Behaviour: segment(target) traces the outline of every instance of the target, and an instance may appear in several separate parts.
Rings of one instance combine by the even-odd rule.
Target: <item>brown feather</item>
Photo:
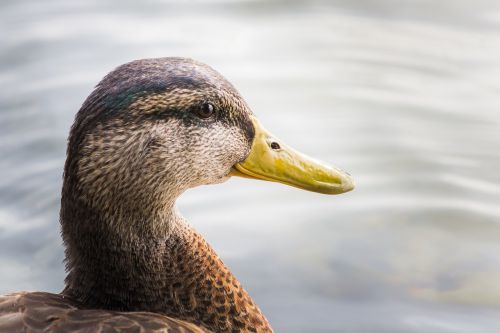
[[[21,332],[44,332],[48,333],[69,332],[102,333],[114,332],[189,333],[210,333],[210,331],[184,321],[149,312],[119,312],[102,310],[80,309],[75,302],[62,295],[40,292],[21,292],[8,295],[0,296],[0,332],[4,333]]]
[[[42,293],[22,293],[1,297],[0,331],[42,331],[51,332],[79,330],[87,332],[118,332],[122,331],[155,332],[249,332],[272,333],[272,328],[258,307],[210,246],[179,214],[174,206],[176,198],[190,187],[224,181],[228,176],[231,167],[248,156],[254,135],[250,109],[232,85],[212,68],[189,59],[177,58],[162,58],[135,61],[121,66],[106,76],[87,99],[77,114],[69,136],[60,213],[63,240],[66,247],[67,284],[61,295]],[[217,117],[209,121],[196,118],[196,110],[208,100],[217,111]]]

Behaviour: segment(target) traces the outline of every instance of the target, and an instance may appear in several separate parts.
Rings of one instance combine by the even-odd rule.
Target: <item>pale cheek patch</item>
[[[237,127],[216,123],[206,127],[199,127],[193,126],[185,127],[178,123],[177,131],[175,131],[175,140],[170,141],[175,148],[169,147],[170,152],[168,158],[173,160],[173,163],[183,166],[182,171],[178,172],[183,175],[184,179],[189,179],[189,187],[205,184],[222,182],[226,179],[232,166],[241,160],[244,159],[249,150],[249,144],[241,130]]]

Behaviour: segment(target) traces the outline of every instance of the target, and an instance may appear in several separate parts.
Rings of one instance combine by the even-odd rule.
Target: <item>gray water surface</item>
[[[67,134],[76,111],[97,82],[113,68],[132,59],[166,56],[188,56],[210,64],[235,84],[265,126],[290,145],[306,153],[331,162],[352,173],[357,183],[356,191],[332,198],[275,184],[241,179],[191,190],[179,200],[179,209],[206,237],[261,307],[277,332],[457,333],[500,332],[500,2],[491,0],[257,1],[200,1],[185,3],[178,1],[1,1],[0,7],[0,293],[21,290],[61,291],[65,274],[58,220],[61,180]]]

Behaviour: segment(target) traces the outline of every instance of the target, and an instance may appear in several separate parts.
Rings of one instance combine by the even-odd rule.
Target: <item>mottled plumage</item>
[[[0,332],[170,332],[273,333],[270,324],[246,291],[200,234],[187,223],[175,208],[175,200],[186,190],[196,186],[223,182],[233,175],[279,182],[308,190],[329,194],[337,194],[352,190],[354,185],[350,176],[338,169],[309,158],[278,142],[257,120],[235,88],[218,73],[206,65],[185,58],[161,58],[135,61],[118,67],[104,78],[86,100],[77,114],[69,136],[62,191],[60,217],[62,238],[65,246],[67,276],[62,294],[36,293],[20,293],[0,297]]]
[[[4,296],[0,296],[0,332],[52,332],[56,333],[77,332],[107,333],[116,332],[131,333],[135,332],[168,333],[207,333],[211,332],[193,324],[161,315],[148,312],[120,312],[91,309],[80,309],[78,305],[66,297],[61,295],[39,292],[27,293],[23,292]]]
[[[226,180],[233,165],[245,159],[250,150],[254,134],[250,110],[233,86],[210,67],[189,59],[179,58],[162,58],[135,61],[121,66],[106,76],[87,99],[77,114],[69,136],[62,194],[60,219],[66,252],[66,286],[61,295],[43,293],[19,294],[4,296],[0,316],[0,332],[9,331],[8,327],[55,332],[75,327],[94,332],[120,331],[121,327],[149,331],[148,325],[171,332],[272,332],[270,325],[251,298],[208,244],[175,210],[175,200],[186,189],[200,185],[220,182]],[[211,119],[201,119],[197,111],[208,102],[217,110]],[[198,331],[185,321],[200,327]]]

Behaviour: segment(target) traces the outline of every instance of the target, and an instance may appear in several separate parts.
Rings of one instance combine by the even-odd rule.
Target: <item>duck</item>
[[[203,237],[182,216],[176,206],[176,199],[188,189],[203,185],[221,183],[234,176],[283,183],[300,189],[326,194],[340,194],[354,189],[353,179],[347,172],[295,151],[266,130],[233,85],[214,69],[190,58],[165,57],[137,60],[119,66],[104,77],[86,99],[77,113],[69,134],[61,195],[60,224],[65,253],[66,276],[64,289],[59,293],[37,292],[17,292],[0,296],[0,332],[267,332],[273,332],[271,325],[255,302]]]

